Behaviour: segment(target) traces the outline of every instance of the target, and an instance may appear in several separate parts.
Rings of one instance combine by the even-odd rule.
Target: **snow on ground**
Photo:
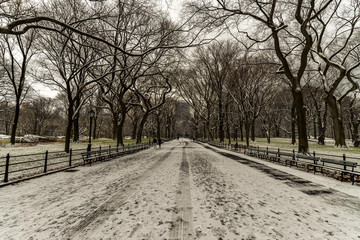
[[[360,187],[337,181],[333,179],[266,162],[236,153],[182,140],[164,144],[161,149],[150,149],[131,155],[91,166],[79,167],[73,172],[62,172],[0,188],[0,239],[201,239],[205,240],[216,239],[360,239]]]

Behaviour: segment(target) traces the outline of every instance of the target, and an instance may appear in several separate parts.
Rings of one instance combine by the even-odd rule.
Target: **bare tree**
[[[311,22],[314,21],[327,10],[331,7],[333,0],[323,1],[316,4],[315,0],[307,1],[273,1],[269,2],[259,1],[240,1],[235,2],[228,0],[211,1],[193,2],[189,5],[197,12],[202,13],[207,17],[211,16],[213,22],[215,18],[217,24],[222,24],[227,23],[231,26],[236,26],[235,30],[246,35],[249,39],[258,43],[264,42],[271,38],[274,41],[272,45],[281,66],[277,72],[285,75],[291,85],[297,114],[297,121],[299,144],[299,152],[308,152],[306,109],[304,103],[302,88],[302,81],[304,73],[307,69],[311,51],[314,44],[314,37],[311,28]],[[248,25],[252,25],[263,30],[263,34],[254,36],[254,28],[243,29],[240,25],[242,21]],[[204,21],[207,18],[200,18]]]
[[[276,88],[277,84],[274,80],[275,76],[271,65],[261,63],[263,59],[255,57],[248,57],[239,62],[232,72],[232,78],[234,82],[231,86],[227,86],[227,89],[230,95],[238,107],[238,111],[242,114],[244,123],[246,143],[249,147],[249,139],[255,140],[255,122],[263,108],[273,96],[273,88]]]
[[[53,99],[38,96],[36,98],[26,101],[26,105],[24,106],[23,113],[20,119],[21,119],[20,124],[25,128],[27,133],[30,133],[36,135],[43,135],[44,131],[49,125],[51,121],[54,117],[55,104]]]
[[[97,44],[85,37],[79,36],[75,41],[71,31],[64,30],[66,34],[62,35],[52,34],[42,35],[41,42],[42,46],[42,57],[39,62],[43,70],[40,77],[43,83],[53,85],[57,87],[66,94],[67,102],[67,124],[65,138],[65,151],[69,153],[70,147],[71,132],[74,125],[74,140],[78,142],[79,136],[79,118],[80,110],[86,100],[90,95],[85,95],[85,91],[93,91],[94,84],[102,77],[95,78],[90,74],[93,69],[98,67],[94,64],[99,62],[103,58],[97,49]],[[76,19],[79,9],[86,10],[78,5],[69,4],[67,9],[53,7],[54,13],[66,19],[70,11],[72,17]],[[94,30],[83,25],[89,32]]]
[[[202,120],[203,124],[203,137],[214,140],[214,136],[211,130],[211,120],[216,100],[216,96],[211,84],[210,83],[210,76],[206,66],[200,59],[195,57],[194,60],[189,59],[189,65],[188,69],[184,69],[176,80],[176,86],[179,92],[182,97],[192,108]]]
[[[20,106],[26,94],[29,89],[29,86],[26,82],[26,75],[28,72],[28,66],[31,59],[35,53],[32,48],[36,35],[37,34],[33,31],[23,36],[2,36],[0,44],[0,56],[2,60],[2,67],[6,73],[6,78],[10,85],[11,85],[15,103],[14,116],[12,125],[11,136],[11,144],[15,144],[15,139],[20,113]]]
[[[345,131],[343,121],[343,117],[341,105],[343,99],[351,92],[359,88],[359,86],[355,79],[360,77],[357,72],[360,68],[360,62],[352,57],[352,52],[360,52],[360,45],[357,39],[360,35],[359,29],[360,23],[360,1],[351,1],[344,3],[346,1],[333,1],[332,8],[325,14],[316,15],[316,22],[313,21],[310,26],[316,34],[316,46],[313,51],[315,52],[318,58],[313,59],[319,64],[318,71],[321,75],[324,90],[327,94],[325,98],[331,114],[331,118],[334,126],[335,146],[346,146],[345,137]],[[345,80],[349,86],[344,87]],[[332,26],[337,26],[334,30]]]
[[[349,120],[351,135],[352,140],[354,144],[354,147],[359,147],[360,145],[360,137],[359,133],[360,119],[360,102],[358,98],[356,92],[351,99],[349,101],[349,110],[348,108],[349,114]]]
[[[160,75],[152,77],[145,77],[135,84],[133,90],[136,95],[138,99],[138,103],[132,103],[133,105],[141,107],[143,114],[138,127],[137,138],[137,143],[140,143],[142,138],[142,134],[146,121],[150,114],[158,110],[166,101],[168,94],[171,92],[172,88],[169,78],[162,75],[158,76]]]

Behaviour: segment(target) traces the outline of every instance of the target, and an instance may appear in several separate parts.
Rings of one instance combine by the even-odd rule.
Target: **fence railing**
[[[7,154],[6,156],[0,157],[0,181],[7,182],[45,173],[82,165],[84,164],[83,158],[81,153],[83,153],[87,151],[86,147],[85,149],[70,149],[69,153],[62,151],[49,152],[47,149],[46,152],[22,155],[13,155]],[[130,144],[122,146],[105,146],[93,147],[91,151],[100,151],[101,154],[109,154],[123,152],[131,152],[135,149],[140,150],[149,148],[149,143],[142,143],[140,144]]]
[[[207,143],[231,150],[233,150],[245,153],[245,154],[250,153],[250,154],[255,153],[258,151],[265,152],[263,151],[276,152],[274,151],[279,152],[281,156],[283,152],[285,155],[292,154],[296,155],[300,154],[304,154],[303,153],[293,150],[284,149],[267,147],[253,146],[248,146],[241,144],[232,144],[222,143],[211,141],[201,141]],[[353,161],[358,162],[359,165],[360,163],[360,157],[358,157],[351,156],[344,154],[338,155],[321,153],[314,151],[313,151],[306,154],[314,156],[321,158],[330,158],[336,160],[349,161]]]

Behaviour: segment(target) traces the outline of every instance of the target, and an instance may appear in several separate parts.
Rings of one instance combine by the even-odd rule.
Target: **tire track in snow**
[[[176,197],[176,206],[177,212],[175,213],[169,239],[194,239],[193,219],[192,210],[191,196],[190,187],[189,168],[189,164],[187,155],[186,151],[186,147],[189,143],[185,141],[185,145],[182,150],[182,159],[180,167],[180,171],[178,183],[178,189]]]
[[[74,227],[69,229],[64,229],[64,235],[69,239],[84,239],[86,234],[94,231],[116,211],[120,207],[124,204],[129,196],[136,191],[138,185],[149,177],[159,165],[169,157],[175,147],[172,147],[171,149],[152,165],[140,176],[131,181],[125,186],[119,189],[119,191],[108,199],[99,207],[96,210],[84,217],[84,219]]]

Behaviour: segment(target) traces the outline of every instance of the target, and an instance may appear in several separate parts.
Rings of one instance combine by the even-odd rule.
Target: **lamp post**
[[[90,119],[90,123],[89,136],[89,140],[88,147],[87,151],[90,152],[91,150],[91,140],[92,126],[92,122],[95,115],[95,113],[92,109],[87,113],[89,113]]]

